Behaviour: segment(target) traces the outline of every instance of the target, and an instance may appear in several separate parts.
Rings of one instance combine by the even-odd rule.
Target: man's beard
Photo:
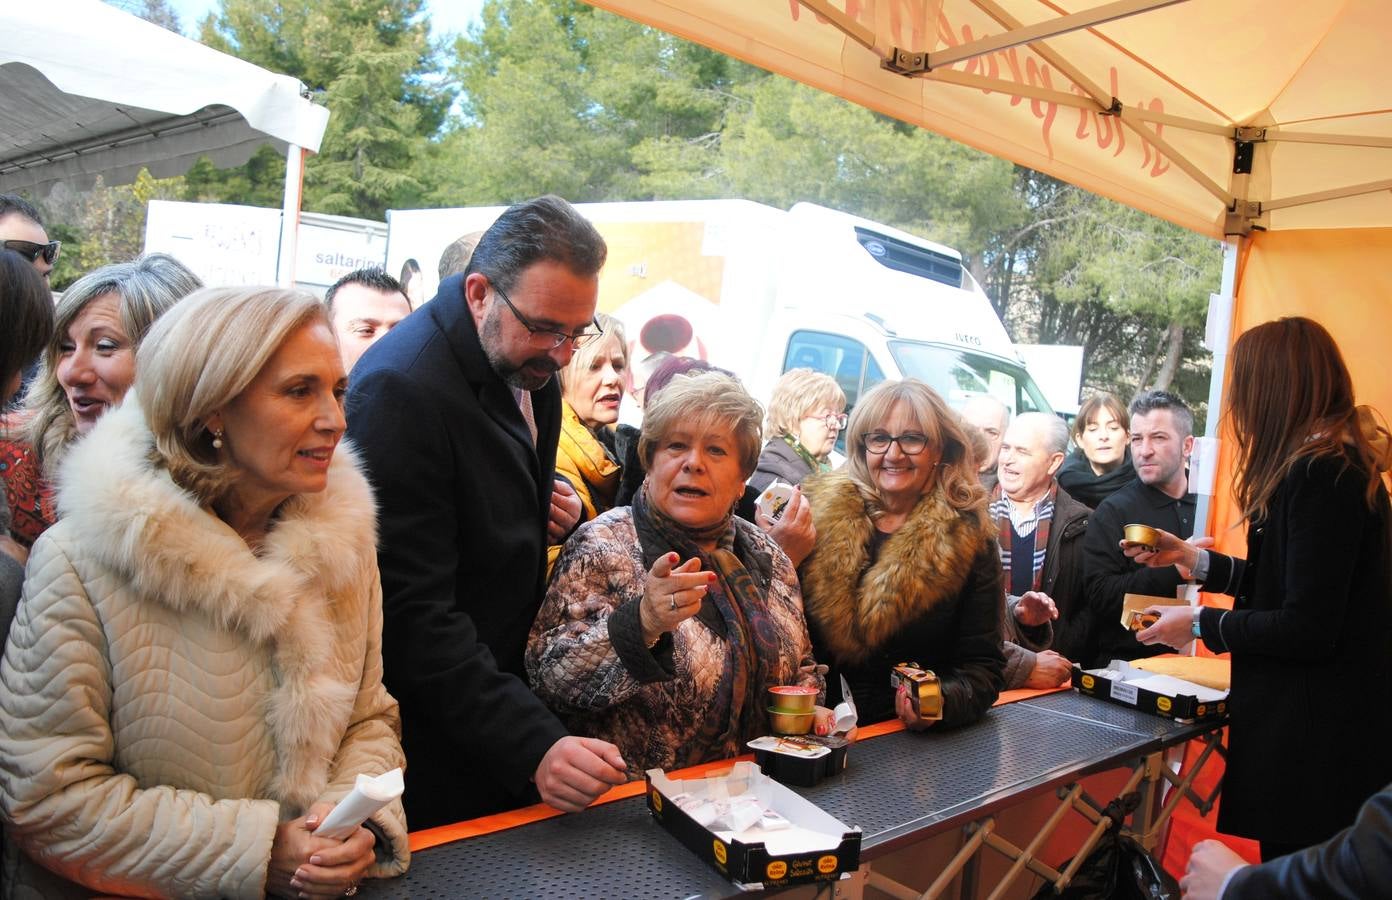
[[[495,372],[505,383],[514,388],[529,391],[534,391],[544,387],[559,368],[549,356],[544,354],[526,359],[519,365],[511,363],[501,352],[502,339],[499,307],[495,303],[486,314],[480,332],[481,343],[487,359]],[[525,371],[529,367],[543,367],[547,370],[545,375],[541,376]]]

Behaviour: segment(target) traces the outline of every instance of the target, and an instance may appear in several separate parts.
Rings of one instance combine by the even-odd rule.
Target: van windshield
[[[953,408],[959,408],[972,396],[986,394],[997,398],[1009,408],[1012,414],[1035,411],[1052,412],[1042,393],[1023,367],[986,356],[942,346],[906,341],[889,341],[889,348],[901,372],[907,377],[918,378],[937,389]]]

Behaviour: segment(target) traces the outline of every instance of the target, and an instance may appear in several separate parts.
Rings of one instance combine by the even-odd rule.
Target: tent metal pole
[[[1073,93],[1048,89],[1032,85],[972,74],[951,69],[936,69],[922,74],[923,78],[928,81],[993,92],[1009,96],[1018,96],[1050,103],[1065,107],[1077,108],[1099,113],[1108,112],[1107,108],[1101,106],[1092,98]],[[1221,133],[1230,134],[1231,129],[1226,129]]]
[[[1261,207],[1264,212],[1321,202],[1385,191],[1392,191],[1392,178],[1378,181],[1365,183],[1262,202]]]
[[[1075,93],[1053,90],[1032,85],[968,73],[953,69],[936,69],[921,74],[924,80],[1049,102],[1065,107],[1084,109],[1101,114],[1112,114],[1111,107],[1101,105],[1090,97]],[[1235,126],[1210,122],[1137,108],[1128,111],[1133,117],[1140,120],[1231,139]]]
[[[1210,178],[1197,166],[1156,133],[1140,124],[1133,112],[1060,54],[1045,44],[1031,48],[1100,104],[1116,113],[1125,124],[1144,141],[1163,154],[1207,191],[1222,201],[1227,208],[1234,204],[1233,196]],[[971,1],[1005,28],[1020,28],[1022,24],[994,0],[973,0]]]
[[[1210,317],[1217,316],[1220,321],[1210,323],[1210,331],[1215,346],[1208,347],[1213,355],[1204,439],[1211,442],[1211,458],[1204,459],[1211,472],[1217,469],[1219,442],[1218,433],[1223,411],[1223,392],[1234,323],[1236,278],[1242,238],[1233,237],[1224,242],[1224,254],[1220,292],[1210,310]],[[1212,494],[1199,493],[1197,500],[1194,527],[1194,534],[1211,536],[1216,534],[1216,524],[1210,521],[1212,509]],[[1213,486],[1213,493],[1228,488],[1215,482]]]
[[[1302,132],[1287,132],[1274,127],[1267,127],[1265,131],[1264,140],[1271,141],[1324,144],[1357,147],[1368,147],[1392,149],[1392,137],[1385,137],[1369,135],[1329,134]]]
[[[1023,27],[1013,27],[1001,34],[984,37],[938,53],[927,53],[929,68],[936,68],[994,52],[1092,27],[1187,1],[1183,0],[1119,0],[1112,3]]]
[[[1223,201],[1225,206],[1231,207],[1235,201],[1233,195],[1210,178],[1196,165],[1156,133],[1142,125],[1131,109],[1122,106],[1119,110],[1119,117],[1144,141],[1166,156],[1202,187],[1215,197]]]
[[[277,284],[283,288],[293,288],[295,281],[295,267],[297,247],[297,236],[303,189],[304,164],[308,151],[291,143],[287,149],[278,261],[277,266]]]

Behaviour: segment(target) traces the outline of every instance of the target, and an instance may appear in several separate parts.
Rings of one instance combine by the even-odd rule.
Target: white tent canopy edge
[[[219,52],[95,0],[59,0],[48,5],[41,16],[18,4],[0,8],[0,191],[44,195],[60,182],[84,190],[100,175],[107,184],[129,183],[143,167],[158,177],[180,174],[203,154],[221,166],[241,164],[262,144],[270,143],[287,156],[280,282],[292,284],[293,242],[298,215],[304,152],[318,151],[330,111],[313,103],[299,80],[274,73]]]

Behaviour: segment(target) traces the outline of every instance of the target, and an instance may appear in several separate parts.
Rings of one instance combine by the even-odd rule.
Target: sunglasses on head
[[[0,242],[3,247],[18,253],[32,263],[41,256],[46,264],[52,265],[58,258],[61,246],[61,241],[51,241],[47,243],[38,243],[24,240],[8,239]]]

